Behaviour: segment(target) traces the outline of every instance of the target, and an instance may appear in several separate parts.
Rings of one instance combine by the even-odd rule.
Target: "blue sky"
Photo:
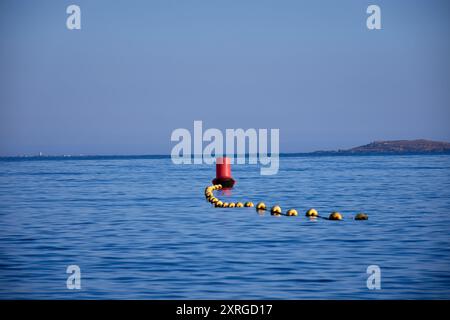
[[[445,1],[312,1],[263,0],[57,1],[19,1],[7,0],[0,3],[0,155],[36,154],[168,154],[174,145],[169,138],[175,128],[192,128],[194,120],[203,120],[204,128],[280,128],[280,148],[283,153],[346,148],[382,139],[406,139],[423,138],[450,141],[450,89],[450,36],[450,5]],[[369,4],[379,4],[382,14],[382,30],[370,31],[366,28],[366,9]],[[80,5],[82,14],[82,30],[69,31],[66,27],[66,7],[71,4]]]

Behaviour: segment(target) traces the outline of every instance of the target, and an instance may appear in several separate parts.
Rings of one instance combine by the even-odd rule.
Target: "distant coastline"
[[[281,157],[305,156],[348,155],[409,155],[432,154],[450,154],[450,142],[436,141],[421,139],[416,140],[395,140],[375,141],[368,144],[348,149],[330,150],[322,150],[310,152],[279,153]],[[4,156],[0,156],[0,159],[48,159],[52,158],[63,159],[69,159],[73,158],[80,159],[128,159],[132,158],[141,159],[149,158],[154,159],[161,158],[159,159],[170,158],[170,155],[159,155],[155,154],[141,155],[57,155],[46,155],[41,153],[38,155],[26,155]]]
[[[317,151],[311,153],[315,154],[415,154],[446,153],[450,153],[450,143],[446,142],[436,141],[421,139],[415,140],[387,140],[375,141],[368,144],[348,149],[333,151]]]

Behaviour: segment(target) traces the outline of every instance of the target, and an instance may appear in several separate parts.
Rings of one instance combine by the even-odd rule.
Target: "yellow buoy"
[[[281,207],[277,205],[275,207],[274,205],[271,209],[271,214],[274,215],[281,215],[282,211]]]
[[[219,200],[219,202],[218,200],[215,204],[215,207],[223,207],[223,202]]]
[[[297,210],[293,209],[291,209],[287,211],[286,215],[289,216],[298,216],[298,214]]]
[[[261,202],[259,202],[256,206],[256,210],[266,210],[266,206],[265,203]]]
[[[206,192],[205,195],[207,197],[209,197],[213,195],[213,193],[211,192]]]
[[[216,190],[222,189],[222,185],[220,184],[216,185],[215,186]]]
[[[310,208],[306,213],[305,215],[308,217],[317,217],[318,215],[318,213],[316,209],[312,208]]]
[[[244,206],[242,202],[237,202],[236,205],[236,207],[243,207]]]
[[[341,220],[343,219],[342,215],[338,212],[332,212],[329,217],[329,220]]]
[[[358,213],[355,217],[354,219],[357,220],[368,220],[368,215],[364,213]]]
[[[229,203],[228,202],[224,202],[223,205],[224,209],[225,208],[229,207]]]
[[[254,207],[254,206],[253,202],[246,202],[245,205],[245,207]]]
[[[210,199],[210,202],[214,204],[220,200],[214,197]]]
[[[237,205],[236,204],[232,202],[228,204],[230,205],[227,207],[231,208],[233,208]]]

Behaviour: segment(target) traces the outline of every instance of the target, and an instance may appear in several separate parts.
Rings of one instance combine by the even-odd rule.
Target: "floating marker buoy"
[[[342,215],[338,212],[332,212],[329,217],[329,220],[341,220],[343,219]]]
[[[212,186],[208,186],[205,190],[205,195],[207,200],[216,207],[232,208],[237,207],[254,207],[254,203],[250,201],[244,203],[240,202],[229,202],[224,202],[215,197],[213,191],[218,190],[224,187],[220,184],[216,184]],[[328,220],[343,220],[342,214],[334,210],[329,216]],[[282,215],[282,208],[278,205],[274,205],[270,211],[272,215],[277,216]],[[311,208],[304,214],[308,217],[319,217],[317,210],[313,208]],[[256,210],[261,213],[268,209],[263,201],[256,204]],[[359,213],[354,216],[354,220],[368,220],[368,215],[364,213]],[[288,216],[298,216],[298,213],[296,209],[289,209],[285,215]]]
[[[357,220],[368,220],[368,215],[364,213],[358,213],[355,217],[354,219]]]
[[[273,206],[271,209],[271,214],[274,215],[281,215],[282,211],[280,206],[276,205],[277,206]]]
[[[291,209],[287,211],[286,215],[289,216],[297,216],[298,214],[297,210],[293,209]]]
[[[254,203],[250,201],[244,203],[240,202],[223,202],[214,196],[214,191],[223,189],[232,188],[235,182],[231,175],[231,162],[230,158],[225,157],[221,158],[217,158],[216,165],[216,177],[213,181],[213,185],[205,188],[205,196],[208,201],[216,207],[232,208],[237,207],[254,207]],[[274,205],[270,211],[272,215],[277,216],[283,215],[281,207],[278,205]],[[263,215],[265,210],[267,210],[266,204],[263,201],[256,204],[256,211]],[[311,208],[304,214],[308,217],[312,218],[319,217],[318,210]],[[328,220],[343,220],[343,217],[341,213],[334,211],[329,216]],[[358,213],[354,216],[354,220],[368,220],[368,215],[364,213]],[[298,213],[296,209],[289,209],[285,215],[288,216],[298,216]]]
[[[264,202],[259,202],[256,206],[256,210],[266,210],[266,206]]]
[[[231,188],[235,185],[235,181],[232,177],[231,172],[231,162],[230,158],[226,157],[216,158],[216,178],[212,181],[214,185],[219,184],[225,188]]]
[[[223,206],[223,202],[219,200],[219,202],[218,200],[215,204],[215,207],[222,207]]]
[[[317,217],[318,215],[318,213],[316,209],[312,208],[308,210],[305,215],[308,217]]]

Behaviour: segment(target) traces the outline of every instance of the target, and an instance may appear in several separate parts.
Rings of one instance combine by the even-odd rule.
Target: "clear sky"
[[[205,128],[280,128],[280,148],[282,152],[299,152],[353,147],[375,140],[423,138],[450,141],[450,27],[450,1],[312,0],[210,0],[88,1],[74,0],[37,1],[1,0],[0,5],[0,155],[35,154],[39,152],[46,154],[168,154],[174,144],[169,137],[175,128],[192,128],[194,120],[203,120]],[[369,4],[379,4],[382,15],[382,30],[369,31],[366,27],[366,9]],[[82,30],[67,30],[66,25],[66,6],[77,3],[81,8]]]

